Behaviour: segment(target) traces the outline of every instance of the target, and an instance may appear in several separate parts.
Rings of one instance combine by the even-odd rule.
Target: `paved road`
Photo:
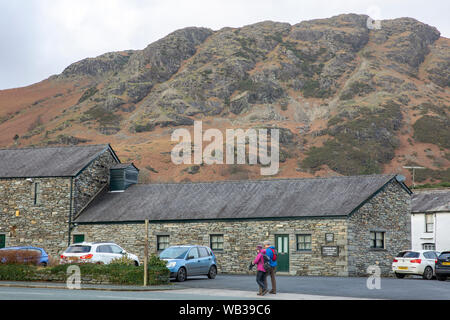
[[[407,277],[403,279],[389,278],[381,278],[381,290],[376,289],[370,290],[366,286],[367,278],[341,277],[305,277],[277,276],[277,283],[278,293],[291,293],[309,295],[361,298],[366,299],[391,299],[412,300],[416,299],[439,300],[450,300],[450,279],[444,282],[435,280],[424,280],[419,277]],[[210,280],[204,277],[198,277],[190,279],[182,285],[194,288],[223,289],[240,290],[257,290],[257,286],[254,277],[250,276],[240,276],[220,275],[214,280]]]
[[[89,290],[71,290],[56,288],[48,289],[44,288],[0,287],[0,300],[238,300],[271,299],[301,300],[366,299],[392,299],[413,300],[418,299],[443,300],[450,300],[450,281],[443,282],[435,280],[428,281],[417,278],[394,279],[390,278],[381,278],[381,290],[369,290],[366,285],[367,278],[310,277],[277,276],[278,294],[261,297],[256,296],[257,287],[254,276],[242,276],[220,275],[214,280],[210,280],[205,277],[198,277],[189,279],[181,285],[182,289],[157,291],[111,291]]]

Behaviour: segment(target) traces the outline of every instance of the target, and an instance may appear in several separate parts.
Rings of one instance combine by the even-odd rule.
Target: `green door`
[[[73,241],[74,245],[76,243],[80,243],[84,242],[85,238],[85,236],[83,235],[81,235],[77,234],[79,235],[74,235],[73,237]]]
[[[0,234],[0,248],[5,248],[6,244],[6,235],[2,234]]]
[[[289,235],[276,235],[275,238],[276,249],[278,253],[277,258],[277,271],[282,272],[289,272]]]

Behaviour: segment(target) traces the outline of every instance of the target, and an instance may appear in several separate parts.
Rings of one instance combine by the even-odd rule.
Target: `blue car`
[[[204,275],[213,280],[217,274],[217,261],[215,255],[209,247],[193,245],[187,245],[185,246],[172,246],[162,251],[159,256],[163,260],[167,261],[167,267],[170,271],[170,277],[175,279],[180,282],[182,282],[186,280],[188,276],[195,276]]]
[[[43,266],[47,266],[48,264],[49,257],[45,250],[41,248],[29,246],[24,246],[20,247],[12,247],[4,248],[0,249],[0,251],[14,251],[21,250],[19,251],[25,250],[29,252],[37,252],[40,254],[39,258],[37,262],[37,265]],[[25,256],[23,262],[23,263],[27,263],[32,258],[28,259],[27,259],[25,254]],[[5,263],[6,258],[2,258],[0,262]]]

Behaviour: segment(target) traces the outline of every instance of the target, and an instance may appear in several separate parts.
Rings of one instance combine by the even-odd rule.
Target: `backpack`
[[[271,248],[269,249],[271,249],[273,253],[272,257],[272,261],[276,261],[277,259],[277,251],[275,249]]]
[[[266,271],[266,272],[270,270],[271,269],[270,260],[269,256],[266,254],[262,254],[264,260],[264,264],[263,266]]]

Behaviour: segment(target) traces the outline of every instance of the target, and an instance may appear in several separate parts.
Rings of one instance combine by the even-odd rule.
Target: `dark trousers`
[[[268,276],[270,275],[272,288],[272,292],[276,293],[276,267],[272,267],[267,273],[266,271],[266,275],[265,282],[266,288],[268,288],[267,281]]]
[[[261,292],[267,289],[266,282],[266,277],[267,273],[262,271],[257,271],[256,277],[256,281],[258,284],[260,289],[260,293]]]

